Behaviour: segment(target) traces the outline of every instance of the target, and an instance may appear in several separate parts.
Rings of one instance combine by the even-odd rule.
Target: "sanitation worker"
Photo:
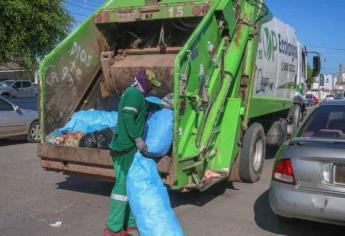
[[[149,150],[143,139],[144,128],[147,111],[162,108],[157,106],[147,104],[144,98],[151,89],[151,86],[160,86],[160,82],[156,80],[154,74],[148,70],[142,70],[135,76],[133,85],[126,89],[121,98],[118,110],[118,118],[117,127],[110,146],[112,158],[114,164],[114,168],[116,181],[111,194],[110,205],[110,211],[104,232],[104,236],[123,236],[138,235],[136,225],[129,206],[126,190],[126,184],[127,174],[134,158],[135,154],[138,150],[144,154]]]

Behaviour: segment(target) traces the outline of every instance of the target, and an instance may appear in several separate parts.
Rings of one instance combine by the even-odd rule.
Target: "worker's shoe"
[[[132,236],[139,236],[138,228],[136,227],[127,227],[127,231],[126,229],[127,233],[128,233]]]
[[[115,232],[114,232],[110,230],[107,228],[105,230],[104,228],[103,236],[133,236],[125,231]]]

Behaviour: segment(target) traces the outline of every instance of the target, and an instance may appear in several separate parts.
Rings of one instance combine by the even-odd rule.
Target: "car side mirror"
[[[19,91],[19,89],[15,86],[13,86],[11,87],[17,91]]]
[[[317,77],[320,73],[321,69],[321,60],[319,55],[315,56],[313,58],[313,68],[312,75],[313,77]]]

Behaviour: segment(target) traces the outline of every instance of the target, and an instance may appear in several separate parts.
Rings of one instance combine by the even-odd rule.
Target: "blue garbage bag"
[[[168,153],[171,147],[173,139],[173,111],[169,109],[162,109],[158,111],[151,114],[148,119],[145,126],[145,133],[144,135],[146,144],[147,144],[150,156],[162,157]]]
[[[162,104],[162,99],[159,98],[154,96],[149,96],[145,98],[145,100],[151,103],[157,104],[161,105],[159,104]]]
[[[163,184],[159,175],[155,161],[145,157],[137,151],[127,177],[127,193],[131,209],[141,236],[183,236],[183,230],[171,206],[167,190]],[[150,154],[157,156],[165,156],[170,149],[173,137],[173,114],[171,110],[164,109],[151,115],[147,122],[147,127],[146,142],[148,146]]]
[[[66,123],[64,127],[56,130],[57,133],[81,132],[85,134],[90,133],[104,129],[108,128],[112,128],[116,127],[117,120],[118,114],[117,112],[112,112],[92,110],[86,111],[81,111],[74,113],[70,120]]]

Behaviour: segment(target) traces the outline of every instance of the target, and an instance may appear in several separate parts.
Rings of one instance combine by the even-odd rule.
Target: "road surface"
[[[101,236],[108,209],[108,196],[112,188],[111,184],[95,181],[91,181],[65,176],[60,173],[48,172],[41,169],[39,160],[36,156],[36,145],[17,140],[4,142],[0,140],[0,235],[4,236],[53,235],[73,236],[77,235],[88,236]],[[291,223],[280,222],[269,208],[267,190],[269,186],[273,160],[271,151],[265,163],[263,176],[259,182],[255,184],[236,183],[232,186],[228,184],[221,184],[203,193],[170,193],[172,204],[183,226],[186,236],[251,235],[345,235],[345,227],[301,221]],[[49,226],[59,221],[63,222],[60,227]]]

